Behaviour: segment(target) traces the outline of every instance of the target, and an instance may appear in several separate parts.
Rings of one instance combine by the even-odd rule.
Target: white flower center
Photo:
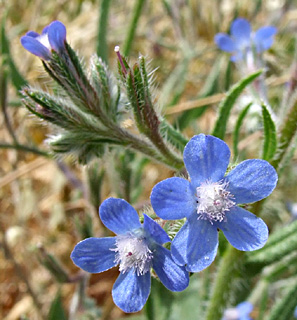
[[[38,41],[48,49],[51,50],[51,46],[49,42],[48,35],[48,33],[43,33],[45,34],[42,34],[36,38]]]
[[[208,220],[212,223],[214,221],[220,221],[226,220],[225,215],[228,210],[235,205],[235,201],[231,201],[234,197],[227,189],[229,183],[220,181],[218,182],[214,182],[206,181],[196,188],[197,196],[197,209],[198,219]]]
[[[132,268],[133,268],[137,275],[142,275],[149,271],[152,265],[152,261],[153,255],[152,251],[148,247],[147,239],[143,236],[137,236],[131,233],[123,235],[116,236],[116,248],[111,250],[116,252],[116,257],[115,262],[119,264],[119,268],[120,272],[124,273]]]

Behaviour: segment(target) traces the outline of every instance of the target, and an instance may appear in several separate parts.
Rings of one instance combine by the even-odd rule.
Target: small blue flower
[[[54,21],[43,29],[41,35],[33,31],[29,31],[25,36],[21,37],[21,43],[25,49],[44,60],[49,60],[51,57],[51,50],[58,52],[62,51],[65,47],[66,35],[66,29],[63,23],[59,21]]]
[[[294,316],[297,320],[297,305],[294,310]]]
[[[88,238],[78,243],[75,247],[71,255],[72,260],[77,266],[86,271],[92,273],[99,273],[107,270],[119,264],[120,274],[115,283],[112,290],[112,294],[115,304],[125,312],[136,312],[142,309],[150,293],[151,281],[150,269],[153,268],[160,280],[166,288],[172,291],[182,291],[189,285],[189,276],[185,268],[177,265],[173,261],[169,250],[161,245],[171,240],[165,231],[151,218],[144,214],[144,224],[140,223],[138,215],[135,209],[128,203],[122,199],[109,198],[102,203],[99,210],[100,217],[104,225],[116,234],[116,237],[96,238]]]
[[[274,26],[266,26],[259,29],[254,33],[251,30],[250,24],[247,20],[242,18],[237,18],[239,19],[234,20],[231,26],[230,32],[231,36],[224,33],[218,33],[215,37],[215,42],[220,49],[233,54],[230,60],[235,61],[242,60],[246,57],[247,53],[253,49],[253,46],[256,50],[258,54],[268,49],[272,46],[273,42],[273,36],[276,34],[277,30]]]
[[[230,156],[230,150],[225,142],[215,137],[199,134],[189,141],[184,150],[184,162],[191,181],[178,177],[169,178],[157,184],[153,189],[151,195],[152,206],[158,216],[166,220],[172,220],[181,219],[186,217],[187,221],[178,232],[172,242],[171,249],[173,258],[178,265],[186,265],[186,269],[191,272],[198,272],[209,266],[215,258],[218,245],[218,229],[222,230],[229,242],[238,250],[247,251],[256,250],[264,246],[268,237],[268,229],[264,221],[248,211],[236,205],[240,204],[256,202],[268,196],[274,189],[278,180],[276,170],[265,160],[253,159],[243,161],[225,176]]]
[[[253,309],[253,305],[250,302],[246,301],[239,304],[234,308],[227,309],[224,313],[222,320],[252,320],[249,316]]]

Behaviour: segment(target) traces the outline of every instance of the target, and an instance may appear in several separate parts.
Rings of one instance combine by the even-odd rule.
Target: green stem
[[[136,2],[134,8],[132,17],[126,38],[124,42],[123,54],[124,56],[128,56],[131,50],[132,44],[137,28],[138,23],[145,0],[136,0]]]
[[[128,131],[120,129],[117,127],[116,127],[112,129],[118,131],[120,130],[119,135],[122,139],[124,138],[125,143],[135,150],[140,152],[148,156],[153,159],[166,165],[167,166],[176,170],[182,169],[184,166],[184,164],[181,158],[174,158],[170,156],[167,157],[157,151],[151,144],[140,138],[136,136],[129,133]]]
[[[215,282],[214,291],[209,304],[205,320],[219,320],[222,318],[223,312],[227,303],[229,299],[230,290],[232,285],[232,281],[234,274],[238,268],[244,254],[244,252],[238,250],[233,247],[229,244],[225,254],[221,262],[218,275]]]
[[[14,128],[13,127],[10,120],[7,109],[7,77],[8,71],[5,69],[4,64],[1,66],[0,75],[0,98],[1,110],[3,114],[4,120],[4,122],[9,133],[14,143],[18,143],[17,137],[16,137]]]
[[[97,55],[102,58],[102,60],[106,63],[108,63],[108,48],[107,39],[108,21],[110,5],[112,1],[110,0],[102,0],[101,2],[100,9],[99,28],[98,32],[97,47]]]
[[[46,157],[50,157],[50,156],[47,152],[39,150],[39,149],[23,145],[17,144],[10,144],[0,143],[0,149],[16,149],[14,150],[29,152]]]

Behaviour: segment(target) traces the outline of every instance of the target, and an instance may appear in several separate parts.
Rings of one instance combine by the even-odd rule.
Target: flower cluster
[[[116,235],[115,237],[89,238],[77,243],[71,255],[73,262],[80,268],[91,273],[100,273],[118,265],[120,273],[112,289],[114,303],[125,312],[136,312],[142,309],[150,293],[152,269],[166,288],[172,291],[181,291],[187,288],[189,281],[189,272],[198,272],[209,266],[215,259],[218,247],[218,235],[221,230],[232,246],[239,250],[246,251],[256,250],[264,246],[268,237],[268,228],[263,220],[245,209],[240,205],[258,201],[270,195],[277,183],[277,172],[267,161],[255,159],[243,161],[227,174],[231,152],[225,142],[213,136],[199,134],[191,139],[185,147],[183,157],[189,179],[174,177],[160,182],[153,189],[151,195],[151,204],[157,216],[165,220],[175,220],[184,219],[184,223],[172,241],[170,250],[162,246],[171,239],[158,223],[144,213],[142,225],[135,209],[123,199],[109,198],[100,205],[99,213],[102,223]],[[66,42],[66,28],[60,21],[54,21],[43,30],[41,34],[31,31],[21,38],[22,45],[30,52],[46,61],[47,68],[69,94],[77,97],[76,101],[87,101],[91,111],[97,110],[97,115],[101,116],[106,114],[96,105],[92,86],[88,84],[87,79],[77,66],[77,60]],[[241,60],[254,46],[259,53],[271,46],[276,29],[272,27],[263,27],[253,34],[248,22],[243,19],[236,19],[231,27],[231,37],[221,33],[216,36],[216,42],[221,49],[233,53],[233,60]],[[249,307],[237,307],[238,319],[248,319]],[[55,124],[59,116],[64,115],[57,106],[51,118]],[[33,92],[34,102],[42,101]],[[100,135],[106,132],[95,124]],[[71,80],[64,76],[65,69]],[[86,116],[78,124],[85,123]],[[89,135],[83,140],[88,142]],[[77,131],[77,122],[73,125]],[[73,114],[76,109],[69,109]],[[104,121],[110,120],[105,116]]]
[[[120,275],[115,283],[112,293],[116,305],[126,312],[135,312],[141,309],[147,300],[150,289],[150,269],[153,268],[160,280],[169,290],[176,291],[184,290],[189,284],[188,272],[198,272],[210,265],[215,258],[218,246],[218,230],[222,230],[229,241],[235,248],[245,251],[251,251],[261,248],[268,239],[268,229],[264,221],[238,205],[258,201],[268,196],[276,186],[277,175],[273,167],[267,162],[263,160],[246,160],[237,166],[224,177],[229,161],[230,151],[227,145],[221,140],[215,137],[201,134],[192,138],[186,146],[184,152],[184,162],[191,180],[177,177],[167,179],[157,184],[152,190],[151,201],[153,208],[158,216],[165,220],[188,219],[176,235],[171,244],[171,252],[161,245],[170,241],[165,231],[153,220],[144,214],[144,225],[140,224],[137,213],[127,202],[121,199],[108,199],[103,202],[99,211],[102,222],[118,236],[114,238],[89,238],[77,244],[72,253],[71,257],[75,264],[88,272],[95,273],[104,271],[119,264]]]
[[[273,42],[273,38],[277,31],[276,27],[270,26],[266,26],[259,29],[253,33],[251,29],[250,23],[246,20],[242,18],[237,18],[239,19],[234,20],[231,26],[230,30],[231,36],[224,33],[218,33],[215,37],[215,42],[220,49],[227,52],[232,53],[231,61],[236,61],[243,60],[247,59],[247,55],[255,49],[258,54],[268,49],[272,46]]]

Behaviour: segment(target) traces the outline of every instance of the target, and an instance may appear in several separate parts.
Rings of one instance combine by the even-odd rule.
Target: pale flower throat
[[[152,251],[149,249],[147,241],[145,237],[141,235],[136,235],[132,233],[129,233],[124,235],[120,235],[116,237],[116,249],[109,249],[116,252],[115,262],[119,264],[119,268],[120,272],[124,273],[132,268],[133,268],[137,275],[142,275],[149,271],[152,265],[152,261],[153,255]]]
[[[225,213],[231,209],[235,204],[234,200],[234,196],[228,191],[227,192],[228,183],[223,181],[215,182],[206,181],[196,188],[197,196],[197,209],[198,219],[208,220],[212,223],[217,221],[221,222],[226,220]]]

